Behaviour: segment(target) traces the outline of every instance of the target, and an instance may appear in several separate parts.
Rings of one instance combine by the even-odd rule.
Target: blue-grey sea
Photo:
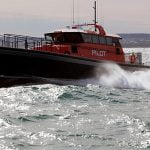
[[[150,70],[130,73],[123,70],[114,64],[106,64],[106,66],[111,72],[109,75],[100,77],[96,81],[92,79],[73,81],[65,85],[48,84],[42,85],[21,86],[8,88],[0,88],[0,150],[146,150],[150,149]],[[144,61],[148,64],[148,56],[147,54],[149,49],[142,49],[143,54],[145,54]],[[139,52],[141,49],[137,49]]]

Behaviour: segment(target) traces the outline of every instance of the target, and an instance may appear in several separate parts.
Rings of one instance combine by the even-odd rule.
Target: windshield
[[[50,34],[46,34],[45,36],[45,40],[48,41],[52,41],[52,36]]]
[[[46,37],[46,40],[51,40],[55,43],[82,43],[83,41],[82,37],[80,33],[74,33],[70,32],[72,33],[54,33],[48,34],[44,37]]]

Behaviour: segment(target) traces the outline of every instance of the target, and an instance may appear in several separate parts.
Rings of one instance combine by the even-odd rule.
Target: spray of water
[[[119,66],[116,64],[103,64],[103,66],[106,70],[106,73],[105,73],[99,77],[100,84],[105,86],[117,88],[124,88],[139,89],[143,89],[150,90],[150,70],[142,71],[129,72],[124,70]]]

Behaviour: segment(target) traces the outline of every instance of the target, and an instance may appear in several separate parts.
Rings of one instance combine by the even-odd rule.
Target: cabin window
[[[67,43],[83,43],[83,39],[81,35],[81,33],[64,33],[64,42]]]
[[[113,42],[113,45],[117,47],[121,47],[121,45],[118,38],[114,38],[112,42]]]
[[[91,34],[82,34],[82,37],[85,43],[92,43],[92,38]]]
[[[56,43],[64,43],[64,37],[63,33],[54,33],[53,35],[52,33],[53,42]]]
[[[92,39],[93,43],[99,44],[100,43],[99,40],[99,36],[97,35],[92,35]]]
[[[107,42],[105,37],[100,37],[100,42],[101,44],[105,44],[106,46]]]
[[[113,44],[112,39],[113,38],[108,37],[106,38],[107,42],[107,45],[113,45],[112,42]]]
[[[50,34],[46,34],[45,36],[45,40],[48,41],[52,41],[52,36]]]

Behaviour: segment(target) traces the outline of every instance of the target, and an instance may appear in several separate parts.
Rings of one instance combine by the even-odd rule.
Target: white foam
[[[101,76],[100,77],[99,82],[100,80],[100,84],[105,86],[117,88],[124,88],[145,89],[150,90],[150,70],[146,71],[142,71],[130,72],[126,71],[121,68],[116,64],[104,64],[105,69],[106,67],[107,73]]]

